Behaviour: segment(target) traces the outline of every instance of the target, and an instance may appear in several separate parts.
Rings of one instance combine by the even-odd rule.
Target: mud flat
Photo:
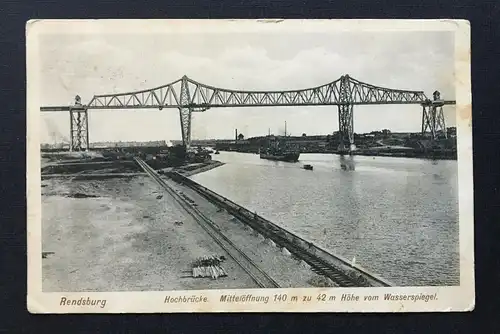
[[[229,258],[221,265],[230,276],[214,280],[207,278],[188,278],[192,262],[199,257],[207,255],[225,255],[223,251],[190,216],[186,214],[148,177],[137,176],[132,178],[81,181],[64,179],[48,179],[42,181],[42,261],[43,292],[68,291],[124,291],[253,288],[257,286],[246,273]]]

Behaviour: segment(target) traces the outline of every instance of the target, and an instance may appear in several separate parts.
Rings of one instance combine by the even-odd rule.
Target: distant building
[[[52,144],[46,143],[44,143],[40,145],[40,149],[43,150],[66,150],[70,148],[70,144],[68,143],[56,143]]]

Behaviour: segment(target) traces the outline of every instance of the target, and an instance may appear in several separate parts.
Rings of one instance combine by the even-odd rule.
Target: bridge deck
[[[96,105],[82,106],[82,108],[78,108],[66,106],[45,106],[40,108],[40,112],[46,112],[69,111],[70,109],[77,110],[110,110],[141,109],[145,110],[152,109],[178,109],[179,105],[159,105],[156,104],[152,105],[114,105],[100,106]],[[346,104],[347,103],[334,102],[329,103],[292,103],[270,104],[214,104],[204,108],[208,109],[213,108],[226,108],[257,107],[283,107],[306,106],[337,106]],[[350,102],[347,104],[356,105],[455,105],[457,101],[451,100],[447,100],[443,101],[431,101],[427,102],[417,101],[390,101],[382,102],[384,101],[362,102]],[[192,112],[202,112],[207,109],[196,110],[196,109]],[[193,108],[198,108],[200,105],[192,105]]]

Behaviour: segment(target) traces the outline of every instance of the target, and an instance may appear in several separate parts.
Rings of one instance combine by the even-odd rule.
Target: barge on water
[[[264,147],[260,148],[259,154],[261,159],[274,160],[278,161],[293,162],[298,162],[300,155],[300,149],[295,145],[291,145],[287,139],[286,128],[286,121],[285,123],[285,133],[284,137],[269,135],[268,134],[266,143]]]

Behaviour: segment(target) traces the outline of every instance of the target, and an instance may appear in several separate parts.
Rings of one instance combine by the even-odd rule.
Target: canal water
[[[357,156],[344,158],[337,155],[317,154],[302,154],[298,163],[278,162],[260,159],[256,154],[222,152],[213,159],[225,162],[224,166],[193,176],[192,179],[220,194],[332,252],[348,259],[400,286],[447,285],[459,285],[458,204],[457,161],[435,161],[419,159]],[[314,171],[303,170],[303,164],[313,164]]]

